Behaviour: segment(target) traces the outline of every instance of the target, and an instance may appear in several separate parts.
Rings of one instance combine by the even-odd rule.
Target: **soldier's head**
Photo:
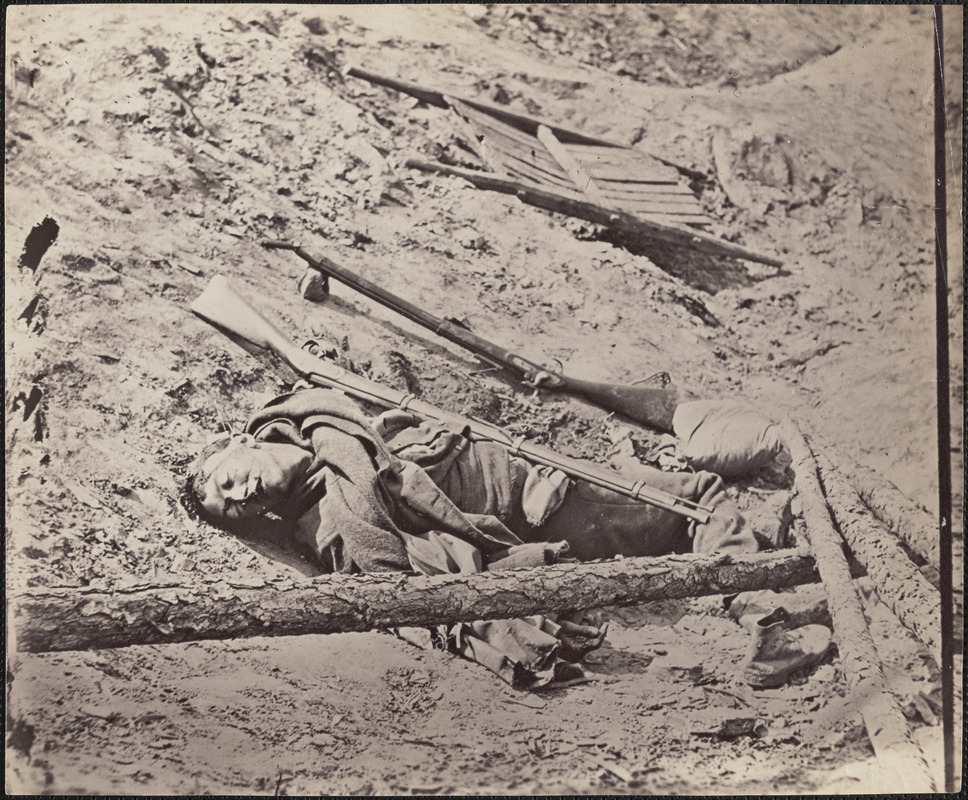
[[[218,525],[231,525],[233,521],[264,515],[268,512],[277,512],[285,501],[295,480],[306,471],[312,458],[310,453],[290,444],[261,442],[250,435],[234,433],[221,436],[207,445],[200,454],[189,476],[189,491],[202,517]]]

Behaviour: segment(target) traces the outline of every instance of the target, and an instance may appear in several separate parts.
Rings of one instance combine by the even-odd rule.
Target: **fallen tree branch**
[[[878,519],[885,523],[904,544],[936,569],[940,568],[938,525],[933,517],[884,476],[825,443],[820,441],[823,450],[836,469],[840,472]]]
[[[918,743],[911,735],[899,704],[889,688],[855,588],[851,580],[841,538],[833,526],[826,500],[821,489],[816,465],[809,447],[795,424],[787,419],[781,425],[782,435],[791,456],[809,543],[826,591],[836,641],[853,700],[856,704],[879,762],[885,788],[898,793],[935,792],[935,786]]]
[[[801,552],[787,552],[746,555],[676,555],[657,558],[631,558],[585,564],[554,565],[525,570],[500,570],[470,575],[419,576],[403,574],[319,577],[296,582],[211,580],[200,584],[143,585],[111,590],[89,588],[33,589],[9,597],[17,650],[28,652],[95,649],[181,641],[345,632],[525,616],[542,612],[576,610],[651,600],[701,596],[796,585],[818,581],[813,558]]]
[[[480,172],[417,159],[408,159],[406,167],[465,179],[479,188],[515,195],[524,202],[543,209],[572,216],[609,227],[627,234],[648,237],[709,254],[744,259],[781,268],[782,262],[712,236],[635,216],[626,212],[601,206],[588,201],[579,193],[566,191],[554,192]]]
[[[826,497],[840,530],[855,556],[866,568],[878,595],[904,625],[929,649],[937,664],[941,664],[940,595],[917,568],[885,526],[872,516],[863,501],[825,455],[817,451],[816,456]]]

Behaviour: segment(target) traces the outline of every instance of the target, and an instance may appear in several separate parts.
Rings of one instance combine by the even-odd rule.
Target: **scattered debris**
[[[18,263],[18,267],[36,273],[41,260],[48,250],[55,242],[59,233],[59,225],[52,217],[46,217],[43,221],[32,228],[25,241],[24,248]]]
[[[753,717],[737,717],[727,719],[713,729],[691,731],[692,735],[699,737],[717,738],[727,740],[734,739],[744,736],[750,736],[756,738],[763,738],[769,734],[769,727],[764,720]]]

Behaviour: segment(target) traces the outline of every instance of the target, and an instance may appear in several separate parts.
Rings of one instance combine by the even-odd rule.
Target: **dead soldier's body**
[[[514,456],[497,444],[472,441],[404,411],[388,411],[371,422],[343,393],[324,389],[305,389],[278,397],[251,417],[243,434],[225,434],[203,450],[189,482],[202,517],[228,530],[272,514],[290,525],[294,539],[326,572],[466,572],[546,564],[568,556],[583,561],[620,556],[655,556],[676,553],[749,553],[759,549],[752,531],[728,496],[721,477],[707,471],[668,473],[643,465],[631,477],[711,510],[709,521],[699,523]],[[537,686],[574,674],[558,656],[576,659],[603,640],[602,631],[542,617],[464,625],[460,651],[518,685]],[[820,662],[829,647],[830,631],[819,624],[791,629],[778,594],[743,593],[730,605],[731,613],[754,632],[745,676],[753,685],[778,685],[793,671]]]

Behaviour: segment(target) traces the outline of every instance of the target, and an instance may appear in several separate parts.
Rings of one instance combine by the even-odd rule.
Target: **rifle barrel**
[[[295,243],[272,240],[261,243],[267,249],[290,250],[300,257],[312,268],[343,283],[367,297],[393,310],[442,337],[470,351],[481,358],[514,374],[521,382],[548,390],[572,394],[609,411],[621,414],[639,423],[667,432],[672,432],[672,418],[678,403],[678,391],[669,387],[630,386],[584,381],[546,370],[541,366],[509,350],[491,342],[452,321],[437,317],[343,267],[326,257],[316,258]]]

